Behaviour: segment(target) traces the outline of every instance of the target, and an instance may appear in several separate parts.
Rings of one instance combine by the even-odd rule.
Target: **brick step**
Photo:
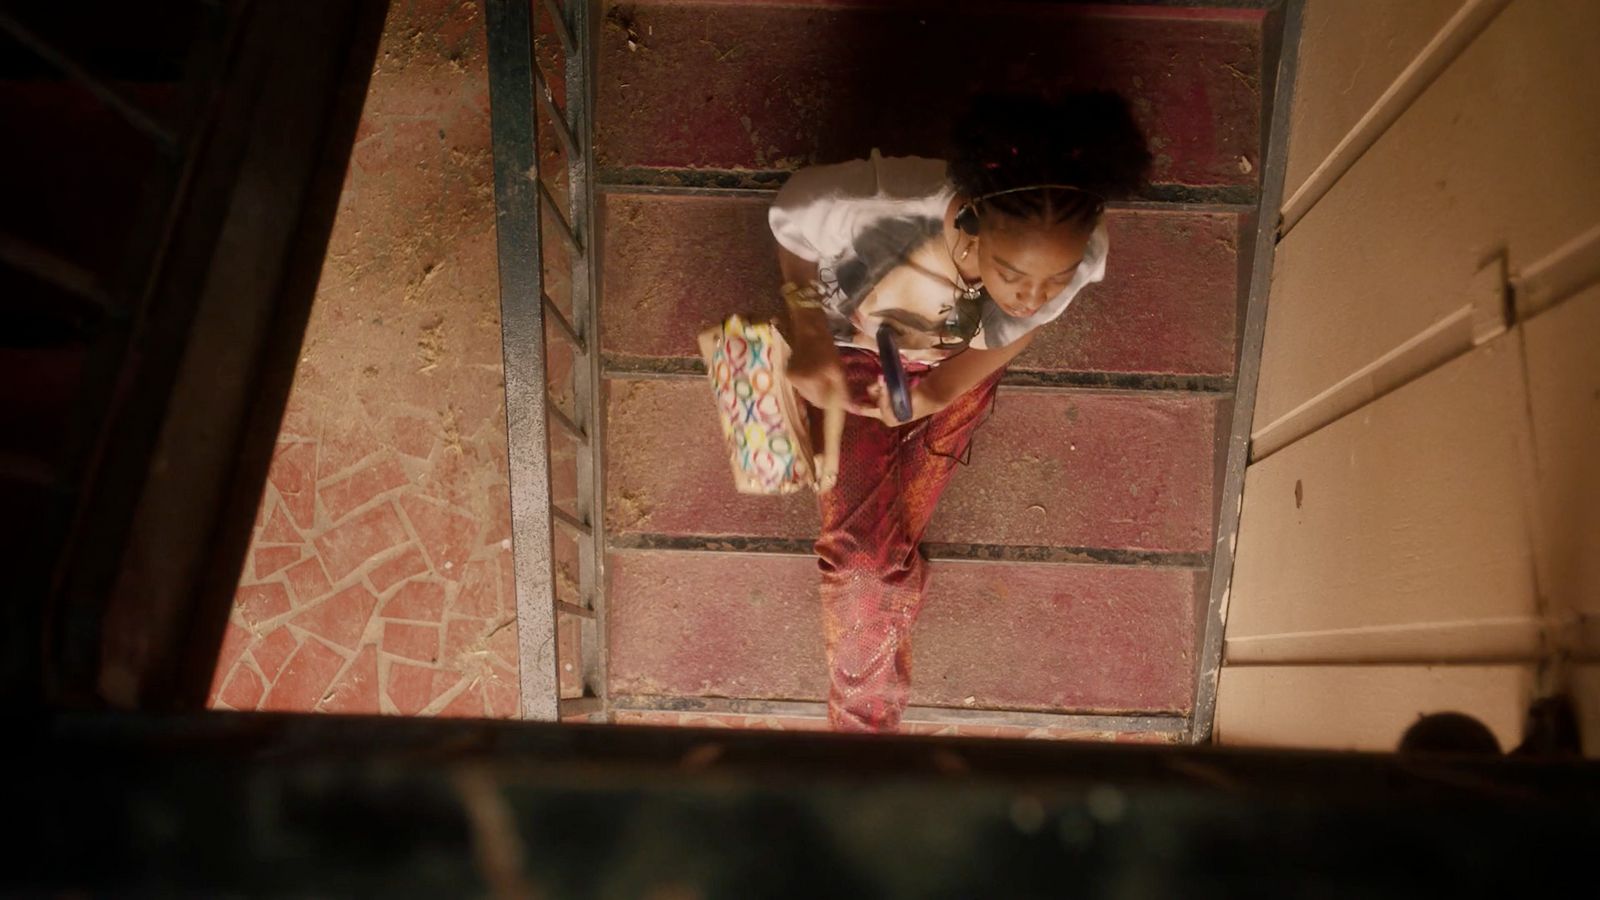
[[[1232,213],[1118,208],[1107,214],[1112,249],[1107,280],[1084,291],[1061,319],[1041,331],[1033,346],[1018,360],[1013,370],[1055,373],[1138,373],[1225,380],[1233,374],[1237,295],[1237,247],[1241,216]],[[731,312],[770,316],[779,312],[776,246],[765,222],[769,197],[697,197],[613,194],[604,198],[601,221],[605,236],[602,293],[602,347],[613,369],[683,371],[696,361],[695,334]]]
[[[958,472],[940,504],[927,538],[939,542],[1118,549],[1162,553],[1204,553],[1210,549],[1214,437],[1220,402],[1219,395],[1002,387],[993,417],[978,430],[969,466]],[[607,532],[614,535],[642,534],[814,538],[819,529],[814,498],[807,493],[775,498],[736,493],[708,389],[702,378],[607,379]]]
[[[1188,721],[1185,717],[1072,716],[1049,713],[920,707],[909,707],[900,723],[899,734],[984,739],[1036,739],[1109,741],[1118,743],[1179,744]],[[690,697],[648,698],[664,708],[637,708],[627,705],[645,698],[612,696],[612,723],[626,725],[789,731],[829,731],[825,704],[819,701],[769,701]],[[751,711],[729,713],[729,708]]]
[[[1190,710],[1195,602],[1204,570],[1164,567],[935,562],[926,606],[914,632],[913,706],[1113,713],[1185,713]],[[818,608],[816,563],[812,558],[656,551],[614,551],[608,555],[609,691],[616,695],[822,700],[827,686]]]
[[[607,2],[600,36],[597,94],[597,162],[615,181],[635,168],[752,170],[752,174],[792,171],[806,164],[864,156],[875,145],[887,155],[942,155],[951,117],[971,88],[1112,88],[1131,98],[1156,156],[1154,180],[1164,186],[1221,189],[1253,197],[1259,169],[1261,10],[1199,10],[1170,7],[1006,3],[985,5],[980,14],[966,4],[759,3],[685,2]]]

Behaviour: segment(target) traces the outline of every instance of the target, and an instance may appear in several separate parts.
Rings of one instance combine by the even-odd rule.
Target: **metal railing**
[[[508,439],[510,492],[520,668],[521,716],[528,719],[549,720],[605,714],[605,676],[599,326],[596,291],[592,128],[595,7],[588,1],[487,0],[490,99]],[[575,510],[562,509],[552,498],[550,426],[553,422],[576,446]],[[570,318],[551,295],[543,243],[547,226],[562,240],[569,266]],[[571,348],[572,414],[565,413],[549,395],[550,333]],[[558,527],[577,544],[576,599],[558,597],[553,547]],[[560,73],[540,68],[537,20],[541,7],[559,44]],[[560,620],[568,616],[580,630],[579,660],[561,659]],[[547,164],[555,157],[540,145],[539,122],[542,115],[556,137],[565,166]],[[569,664],[582,674],[583,696],[561,697],[561,671]],[[565,176],[568,201],[564,208],[551,183]],[[552,83],[565,86],[559,98]]]

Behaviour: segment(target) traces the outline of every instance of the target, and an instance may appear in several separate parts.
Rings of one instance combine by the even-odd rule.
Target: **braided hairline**
[[[1061,184],[1044,184],[997,190],[978,195],[970,203],[980,216],[985,209],[992,209],[1007,216],[1025,221],[1037,221],[1049,226],[1070,222],[1087,223],[1096,220],[1104,208],[1104,198],[1091,191],[1071,185]]]

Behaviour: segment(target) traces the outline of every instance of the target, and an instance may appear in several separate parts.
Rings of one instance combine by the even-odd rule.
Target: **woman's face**
[[[1032,315],[1071,283],[1082,260],[1092,231],[1078,223],[1068,222],[1048,226],[991,212],[983,217],[978,248],[978,265],[983,284],[1001,310],[1011,317],[1024,318]]]

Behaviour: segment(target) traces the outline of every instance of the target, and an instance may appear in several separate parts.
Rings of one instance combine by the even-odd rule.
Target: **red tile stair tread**
[[[1190,704],[1196,570],[1160,567],[1043,565],[1000,563],[935,563],[926,608],[914,634],[913,705],[1119,713],[1183,713]],[[729,554],[618,550],[610,555],[610,691],[621,694],[822,700],[827,692],[813,559],[802,557],[740,557]]]
[[[1259,172],[1261,17],[1259,10],[1200,16],[1165,10],[1011,4],[986,9],[980,19],[958,6],[907,6],[648,3],[610,4],[600,29],[596,152],[601,169],[630,166],[791,170],[807,163],[858,157],[876,145],[886,154],[939,155],[946,137],[947,117],[916,112],[948,108],[966,94],[975,75],[958,60],[993,60],[996,81],[1014,88],[1112,88],[1128,94],[1156,152],[1155,181],[1185,185],[1253,186]]]
[[[1211,396],[1002,389],[992,419],[979,429],[969,466],[956,473],[926,539],[933,541],[1193,553],[1210,550],[1212,453],[1218,399]],[[737,494],[706,386],[697,378],[608,380],[607,459],[607,533],[814,538],[818,527],[814,496],[802,493],[778,498]]]
[[[1034,344],[1015,364],[1013,369],[1040,372],[1091,372],[1228,377],[1232,374],[1237,300],[1237,251],[1239,218],[1236,214],[1114,209],[1106,217],[1112,245],[1107,281],[1084,290],[1062,318],[1039,331]],[[765,223],[769,197],[675,197],[612,194],[603,199],[602,224],[606,237],[603,262],[602,345],[607,356],[622,365],[686,364],[697,359],[695,336],[701,328],[732,312],[768,316],[779,314],[776,248]]]

